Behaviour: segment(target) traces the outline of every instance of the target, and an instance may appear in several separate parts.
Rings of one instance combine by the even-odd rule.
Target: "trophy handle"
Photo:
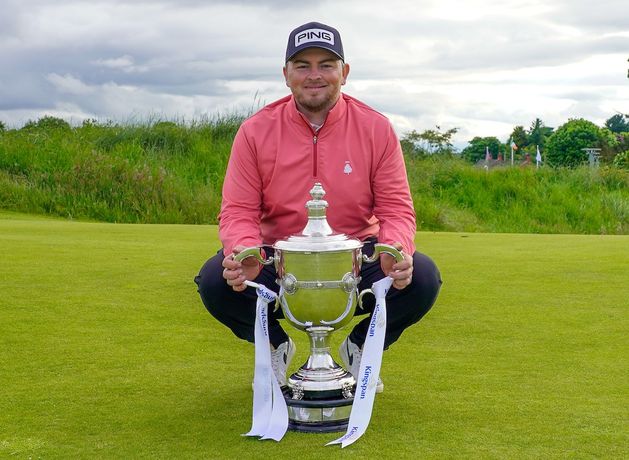
[[[353,301],[354,301],[355,290],[351,290],[345,310],[339,317],[334,320],[330,321],[320,320],[321,323],[326,326],[332,326],[339,323],[345,319],[352,311],[352,306],[354,305]]]
[[[394,257],[397,263],[405,259],[401,251],[391,245],[378,243],[374,245],[374,252],[371,257],[363,255],[363,261],[369,263],[375,262],[379,257],[380,253],[386,253]],[[363,310],[362,300],[364,295],[368,293],[375,295],[371,289],[365,289],[359,293],[358,300],[359,307]]]
[[[270,265],[275,260],[272,256],[265,260],[260,253],[260,247],[251,247],[244,249],[240,252],[234,256],[234,261],[240,262],[245,259],[250,257],[254,257],[257,261],[264,265]]]
[[[375,296],[375,295],[372,290],[373,289],[364,289],[359,293],[357,301],[360,308],[363,309],[362,300],[363,296],[368,293],[369,293]]]
[[[296,318],[294,316],[290,310],[284,296],[282,295],[278,296],[279,302],[275,303],[281,303],[282,309],[288,320],[299,326],[305,330],[313,325],[313,321],[310,321],[303,323]],[[277,304],[275,309],[277,311]]]
[[[370,258],[363,254],[363,261],[368,263],[375,262],[378,258],[381,253],[386,253],[394,257],[397,263],[404,260],[403,253],[392,245],[377,243],[374,246],[374,252]]]

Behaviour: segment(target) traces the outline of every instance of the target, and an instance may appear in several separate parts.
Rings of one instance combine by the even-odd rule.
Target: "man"
[[[283,73],[291,94],[267,106],[244,122],[235,137],[224,183],[218,232],[224,248],[205,264],[196,278],[202,300],[210,313],[240,338],[254,342],[256,293],[243,282],[252,280],[278,292],[275,269],[271,266],[263,266],[252,258],[238,262],[232,257],[246,247],[270,245],[303,229],[307,220],[305,205],[314,182],[321,182],[326,192],[328,221],[334,230],[365,241],[363,252],[370,256],[375,242],[390,244],[403,251],[404,260],[397,263],[387,254],[380,255],[380,262],[362,265],[360,291],[388,274],[394,281],[387,297],[388,309],[385,348],[395,342],[406,328],[420,320],[433,305],[441,284],[440,273],[428,257],[415,251],[414,240],[416,229],[415,216],[400,145],[391,125],[385,117],[354,98],[341,93],[341,86],[346,83],[350,68],[345,61],[341,38],[337,29],[313,21],[292,31],[289,37]],[[286,385],[286,371],[296,348],[278,321],[282,314],[279,308],[269,320],[269,334],[272,347],[272,365],[280,385]],[[356,377],[370,317],[358,323],[341,345],[340,356],[346,368]],[[357,310],[357,314],[373,313],[375,301],[367,295],[363,310]],[[384,385],[379,380],[378,391],[382,391]],[[265,247],[267,257],[273,248]]]

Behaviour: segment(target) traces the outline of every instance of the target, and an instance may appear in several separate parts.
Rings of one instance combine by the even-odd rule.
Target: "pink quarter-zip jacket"
[[[409,189],[405,165],[399,141],[388,119],[355,98],[342,94],[319,130],[315,132],[306,118],[297,110],[294,97],[287,96],[265,107],[244,122],[235,136],[224,182],[219,223],[219,235],[226,255],[236,246],[272,245],[278,240],[301,232],[307,221],[306,201],[311,199],[309,193],[315,182],[320,182],[326,192],[325,200],[329,203],[326,219],[334,230],[362,240],[372,236],[382,243],[401,243],[405,252],[412,254],[415,250],[414,239],[416,228],[415,213]]]

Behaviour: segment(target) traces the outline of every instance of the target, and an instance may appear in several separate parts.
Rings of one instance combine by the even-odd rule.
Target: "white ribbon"
[[[376,304],[371,319],[366,339],[364,344],[355,394],[346,434],[339,438],[325,445],[341,444],[342,449],[356,441],[365,433],[370,421],[382,359],[386,326],[386,302],[385,297],[393,281],[388,275],[371,286],[376,299]]]
[[[269,439],[280,441],[288,429],[288,413],[286,404],[283,394],[271,365],[271,355],[268,325],[268,304],[277,298],[276,294],[265,286],[245,280],[246,284],[255,288],[258,296],[256,307],[256,317],[254,333],[255,343],[255,362],[253,400],[253,417],[251,430],[243,436],[260,436],[260,440]]]

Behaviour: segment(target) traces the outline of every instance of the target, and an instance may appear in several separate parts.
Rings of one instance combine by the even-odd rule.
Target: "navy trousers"
[[[242,292],[235,292],[226,282],[222,275],[224,254],[221,250],[206,262],[195,279],[202,300],[207,310],[220,322],[231,329],[236,336],[253,343],[257,294],[251,286]],[[387,325],[385,339],[385,349],[397,340],[405,329],[419,321],[433,306],[442,283],[439,271],[433,261],[426,255],[417,252],[413,253],[413,278],[411,284],[401,291],[392,287],[387,295]],[[350,333],[350,340],[361,348],[364,343],[372,312],[375,307],[375,299],[372,295],[363,296],[363,310],[357,307],[356,315],[368,315],[358,323]],[[359,291],[367,288],[385,276],[381,269],[379,261],[362,264]],[[275,348],[289,338],[277,320],[283,317],[282,311],[279,307],[277,311],[269,314],[269,334],[271,343]],[[263,285],[276,292],[280,290],[275,281],[277,277],[275,269],[271,264],[263,267],[255,282]],[[363,253],[369,256],[373,253],[373,242],[367,242],[363,247]],[[269,305],[270,312],[274,307],[273,303]],[[268,256],[273,254],[265,248]]]

